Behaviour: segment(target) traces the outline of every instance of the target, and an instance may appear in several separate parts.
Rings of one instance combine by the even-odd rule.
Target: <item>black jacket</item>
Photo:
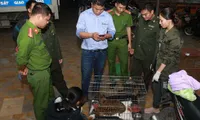
[[[49,104],[48,108],[46,112],[47,113],[46,116],[46,120],[86,120],[83,116],[81,112],[80,113],[80,109],[76,108],[78,109],[71,109],[70,111],[56,112],[56,110],[55,105],[53,101],[52,100]]]

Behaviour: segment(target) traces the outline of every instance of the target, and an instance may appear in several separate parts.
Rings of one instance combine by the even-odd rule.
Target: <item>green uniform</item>
[[[55,27],[52,21],[48,24],[48,26],[44,29],[44,33],[42,33],[42,37],[44,41],[48,51],[49,51],[50,55],[53,59],[55,58],[59,60],[63,58],[62,57],[59,41],[58,38],[56,34]]]
[[[45,44],[49,53],[52,58],[52,61],[50,69],[51,69],[51,76],[52,82],[53,84],[63,97],[67,97],[68,87],[67,89],[66,83],[64,79],[64,77],[62,73],[62,69],[60,64],[59,61],[60,60],[62,59],[62,56],[59,41],[58,36],[56,34],[56,30],[54,25],[52,21],[50,21],[48,25],[47,25],[45,29],[42,29],[42,37]]]
[[[183,44],[183,42],[180,36],[180,34],[178,30],[174,27],[173,27],[166,33],[165,34],[166,29],[162,29],[160,32],[159,43],[159,50],[157,56],[156,70],[160,67],[161,63],[165,64],[166,65],[161,74],[158,82],[153,82],[152,85],[154,90],[153,91],[153,107],[155,108],[159,108],[161,97],[167,92],[166,87],[169,77],[168,77],[170,73],[176,72],[178,71],[178,67],[180,59],[181,48]],[[163,88],[165,85],[165,89]]]
[[[125,12],[121,13],[119,16],[115,14],[115,8],[113,8],[113,9],[109,11],[113,19],[116,30],[115,36],[113,40],[109,41],[108,42],[108,54],[109,70],[109,74],[112,75],[116,75],[116,70],[115,66],[116,60],[116,55],[118,56],[120,63],[121,75],[123,76],[127,76],[128,74],[128,50],[127,39],[126,34],[127,36],[127,32],[126,28],[128,27],[131,27],[133,24],[132,20],[132,16],[129,14]]]
[[[148,78],[150,70],[150,66],[152,63],[156,53],[155,52],[158,44],[157,43],[158,38],[159,34],[159,20],[155,15],[152,19],[152,20],[145,21],[141,15],[138,19],[139,19],[138,24],[136,27],[135,39],[133,41],[134,56],[133,57],[131,69],[131,75],[134,76],[139,76],[144,75],[144,79],[146,83],[147,89],[148,87]]]
[[[161,74],[162,77],[168,78],[169,74],[173,73],[178,71],[178,67],[180,60],[180,55],[181,49],[183,42],[180,36],[180,34],[178,30],[174,27],[171,29],[166,33],[165,34],[165,29],[162,29],[160,32],[159,46],[159,51],[157,55],[157,59],[156,70],[160,67],[161,63],[165,64],[166,66],[163,70]]]
[[[21,29],[17,40],[17,43],[19,50],[17,54],[17,58],[16,59],[18,66],[25,66],[29,69],[27,77],[28,81],[31,86],[34,98],[33,102],[35,115],[37,120],[44,120],[45,115],[45,111],[48,105],[48,103],[51,97],[53,92],[52,85],[50,78],[50,71],[49,67],[51,63],[51,58],[41,37],[41,31],[29,21],[27,20],[26,22]]]
[[[134,53],[134,57],[140,60],[144,60],[147,59],[152,58],[155,53],[155,49],[156,47],[159,34],[159,20],[155,15],[152,20],[145,21],[142,16],[141,17],[140,15],[138,24],[136,28],[135,39],[133,41],[133,49],[135,50]]]

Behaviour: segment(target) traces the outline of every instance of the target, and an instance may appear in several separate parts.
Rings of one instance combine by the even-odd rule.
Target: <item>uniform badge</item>
[[[38,33],[39,32],[37,28],[34,28],[34,31],[37,35]]]
[[[113,10],[114,9],[111,9],[106,11],[112,15],[114,15],[115,14]]]
[[[33,33],[32,28],[29,28],[28,31],[28,37],[32,38],[33,37]]]
[[[151,25],[148,25],[149,27],[154,28],[156,26]]]

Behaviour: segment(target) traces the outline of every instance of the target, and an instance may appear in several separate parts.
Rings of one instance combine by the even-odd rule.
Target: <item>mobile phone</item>
[[[99,35],[99,37],[104,37],[106,35]]]

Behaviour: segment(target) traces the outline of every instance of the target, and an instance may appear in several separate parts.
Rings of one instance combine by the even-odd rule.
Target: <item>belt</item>
[[[127,35],[125,35],[118,37],[114,37],[114,40],[118,40],[122,39],[127,38]]]
[[[108,50],[106,49],[102,49],[90,50],[83,49],[84,51],[93,52],[102,52]]]

